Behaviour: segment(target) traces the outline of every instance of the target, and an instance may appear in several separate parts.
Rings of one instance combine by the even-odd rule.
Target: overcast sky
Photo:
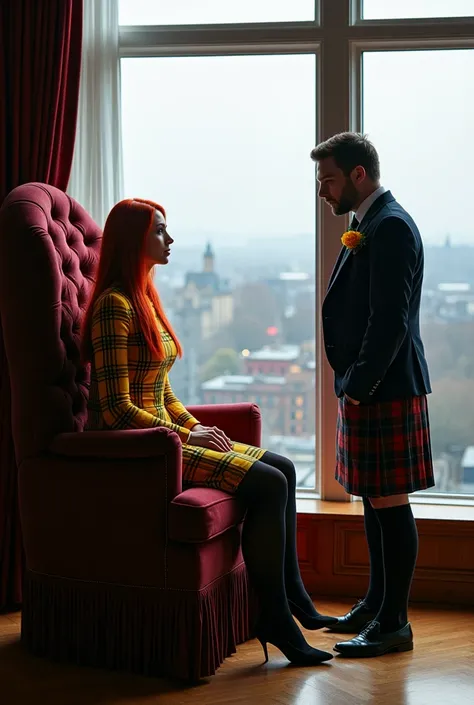
[[[243,22],[299,21],[314,20],[315,0],[119,0],[121,24],[193,24]],[[374,19],[469,16],[474,14],[474,0],[363,0],[363,16],[367,19]]]
[[[157,199],[167,208],[170,228],[186,242],[211,234],[216,245],[219,238],[242,238],[243,245],[252,236],[269,237],[314,231],[315,169],[308,155],[315,142],[315,57],[310,55],[276,56],[127,59],[122,61],[122,103],[126,195]],[[471,134],[474,123],[474,50],[368,53],[364,59],[364,127],[380,152],[383,183],[416,218],[427,244],[441,243],[449,232],[454,242],[474,244],[474,229],[471,204],[474,198],[474,141]],[[310,19],[312,0],[247,0],[238,2],[179,0],[122,0],[121,22],[152,23],[161,22],[199,21],[194,9],[199,6],[201,21],[229,21]],[[365,0],[365,16],[394,17],[394,7],[398,16],[447,15],[474,14],[473,0]]]
[[[363,15],[365,19],[387,19],[410,18],[455,17],[472,16],[474,13],[474,0],[363,0]]]
[[[240,22],[258,22],[303,21],[314,20],[314,0],[119,0],[120,14],[120,23],[125,24],[198,24]]]

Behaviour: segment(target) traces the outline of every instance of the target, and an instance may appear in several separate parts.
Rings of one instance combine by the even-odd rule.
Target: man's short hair
[[[380,165],[378,153],[374,146],[365,135],[359,133],[349,132],[344,132],[335,135],[315,147],[311,152],[311,158],[316,162],[332,157],[337,165],[347,177],[358,166],[364,167],[368,177],[374,181],[379,181],[380,177]]]

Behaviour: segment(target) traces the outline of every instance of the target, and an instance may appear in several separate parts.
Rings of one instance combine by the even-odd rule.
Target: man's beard
[[[359,198],[357,190],[350,179],[347,177],[345,185],[338,203],[334,206],[334,213],[339,216],[346,214],[354,210],[358,202]]]

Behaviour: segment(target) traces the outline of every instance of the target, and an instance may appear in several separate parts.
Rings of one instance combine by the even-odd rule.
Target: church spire
[[[210,242],[208,242],[204,254],[204,265],[203,272],[214,272],[214,253]]]

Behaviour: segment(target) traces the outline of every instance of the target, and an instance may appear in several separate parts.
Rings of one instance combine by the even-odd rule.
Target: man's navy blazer
[[[328,360],[335,373],[335,391],[338,398],[344,394],[363,403],[401,399],[431,393],[428,368],[421,338],[419,321],[424,263],[424,254],[421,236],[413,219],[397,202],[388,190],[372,204],[357,229],[364,235],[362,247],[354,251],[343,246],[331,276],[322,308],[324,342]]]

